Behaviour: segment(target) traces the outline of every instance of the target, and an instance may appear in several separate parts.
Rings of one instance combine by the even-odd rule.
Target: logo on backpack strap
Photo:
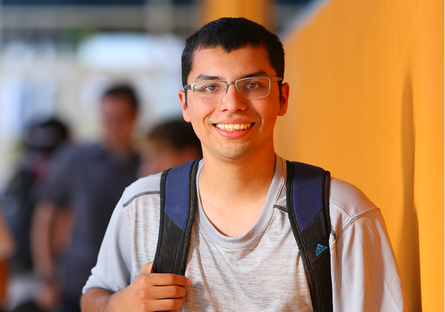
[[[328,247],[326,246],[320,245],[322,244],[317,244],[316,251],[315,250],[315,255],[318,256],[324,252]]]

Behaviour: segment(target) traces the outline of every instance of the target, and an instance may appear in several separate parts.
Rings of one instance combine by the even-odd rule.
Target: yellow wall
[[[272,21],[272,18],[269,5],[268,5],[272,0],[201,0],[202,18],[202,25],[213,20],[223,17],[244,17],[254,21],[268,28]]]
[[[444,281],[444,250],[443,151],[443,116],[443,67],[443,1],[399,0],[331,0],[302,28],[296,28],[283,37],[287,54],[285,79],[291,84],[290,108],[287,115],[279,120],[275,137],[277,152],[287,158],[312,163],[329,169],[334,176],[357,184],[381,209],[385,218],[412,311],[443,311]]]
[[[290,107],[287,115],[278,120],[275,139],[277,152],[288,159],[303,161],[327,168],[334,176],[356,184],[380,207],[384,215],[399,265],[402,279],[412,311],[444,311],[444,223],[443,100],[443,28],[443,1],[435,0],[332,0],[324,1],[321,9],[301,27],[297,27],[283,37],[287,56],[285,78],[291,85]],[[203,23],[224,16],[243,16],[268,26],[273,24],[267,0],[202,0]]]

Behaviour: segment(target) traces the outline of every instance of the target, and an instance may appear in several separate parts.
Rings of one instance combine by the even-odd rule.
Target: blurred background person
[[[9,278],[9,258],[14,252],[16,248],[15,242],[10,231],[10,230],[3,217],[2,208],[0,202],[0,310],[1,312],[6,299],[6,293],[7,285]]]
[[[9,182],[5,191],[3,201],[5,220],[11,232],[17,247],[10,259],[10,277],[8,283],[6,306],[7,310],[30,311],[38,311],[34,306],[33,301],[38,283],[33,271],[34,267],[31,254],[30,235],[31,220],[36,205],[43,195],[44,191],[48,186],[61,160],[71,149],[72,144],[69,140],[70,134],[67,125],[56,117],[32,121],[26,129],[24,137],[24,148],[22,158],[18,167]]]
[[[48,311],[80,311],[79,302],[81,290],[95,263],[100,244],[112,212],[124,188],[136,179],[139,165],[139,156],[133,149],[133,131],[138,116],[139,102],[134,89],[128,85],[114,85],[105,91],[100,101],[100,122],[101,134],[99,142],[86,145],[75,150],[66,160],[56,175],[46,195],[36,209],[32,227],[33,251],[36,272],[43,283],[37,298],[38,307]]]
[[[165,170],[183,163],[203,156],[202,155],[201,144],[194,131],[190,123],[186,122],[180,118],[159,124],[149,131],[143,144],[142,153],[142,163],[139,172],[139,176],[145,176],[161,172]]]

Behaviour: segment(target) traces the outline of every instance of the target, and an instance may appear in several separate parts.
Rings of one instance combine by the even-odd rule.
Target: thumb
[[[140,274],[148,274],[153,273],[153,260],[152,262],[146,263],[141,269],[139,273]]]

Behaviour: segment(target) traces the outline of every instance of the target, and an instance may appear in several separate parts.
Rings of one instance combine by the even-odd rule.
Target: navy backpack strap
[[[161,177],[161,199],[160,224],[157,248],[153,265],[153,271],[156,273],[172,273],[181,275],[185,274],[186,263],[195,211],[197,197],[196,194],[196,175],[200,158],[164,171]]]
[[[333,310],[332,299],[332,288],[330,262],[329,238],[331,230],[329,210],[330,173],[321,168],[316,167],[301,163],[287,161],[287,188],[286,193],[288,212],[292,229],[297,242],[306,273],[308,283],[314,312],[324,312]]]

